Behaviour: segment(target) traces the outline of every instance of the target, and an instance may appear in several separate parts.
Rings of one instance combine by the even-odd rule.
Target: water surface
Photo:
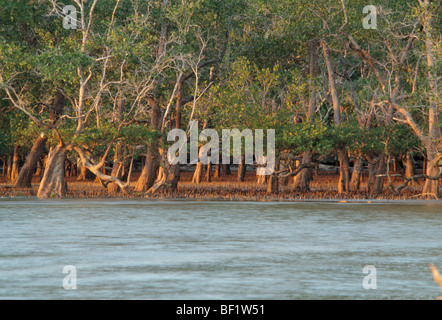
[[[435,299],[441,292],[433,281],[428,266],[431,262],[442,269],[442,204],[428,203],[376,204],[319,202],[300,203],[172,201],[125,200],[70,200],[0,199],[0,299]],[[75,266],[77,273],[77,290],[63,289],[63,268],[66,264]],[[367,265],[376,266],[377,290],[365,290],[362,284],[365,276],[363,268]]]

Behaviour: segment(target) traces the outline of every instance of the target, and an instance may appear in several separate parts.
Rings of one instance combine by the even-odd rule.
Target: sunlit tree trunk
[[[423,172],[432,179],[427,179],[423,188],[423,195],[433,194],[437,196],[439,193],[439,179],[434,179],[440,175],[440,169],[437,164],[442,157],[442,155],[438,142],[441,138],[439,115],[439,104],[440,96],[437,83],[438,80],[435,60],[436,62],[437,51],[434,44],[438,45],[438,35],[434,26],[435,10],[440,9],[440,5],[430,0],[418,0],[422,10],[420,21],[424,35],[423,37],[415,35],[415,28],[408,36],[408,40],[406,45],[398,58],[392,57],[399,67],[407,64],[408,52],[413,48],[412,44],[415,39],[424,41],[427,72],[427,79],[430,90],[428,97],[428,106],[422,114],[428,121],[428,131],[424,130],[411,113],[407,107],[401,105],[396,99],[400,92],[401,84],[400,72],[396,72],[395,81],[396,86],[392,88],[389,80],[383,78],[376,65],[375,60],[371,57],[369,53],[361,48],[353,37],[346,35],[350,42],[351,46],[365,61],[369,63],[375,74],[384,93],[389,93],[389,111],[387,117],[391,119],[391,114],[390,110],[395,110],[403,116],[405,122],[410,126],[414,133],[419,139],[426,150],[427,165]],[[378,172],[379,175],[384,172]]]
[[[318,42],[317,40],[309,42],[309,78],[308,82],[309,86],[309,92],[310,94],[307,111],[307,121],[311,121],[313,114],[314,116],[316,105],[316,91],[314,81],[317,71],[318,46]],[[294,188],[302,191],[306,191],[310,189],[310,183],[312,180],[312,168],[307,167],[294,177]],[[305,151],[303,155],[302,164],[306,164],[311,162],[312,158],[312,151]]]
[[[136,192],[144,192],[148,190],[154,184],[157,177],[157,173],[159,166],[158,158],[155,152],[154,153],[155,143],[149,147],[147,152],[144,166],[141,174],[137,182],[135,189]]]
[[[16,145],[14,147],[13,159],[12,163],[11,176],[10,178],[11,182],[15,182],[16,178],[17,179],[19,172],[19,164],[20,160],[19,155],[19,147],[20,146]]]
[[[438,177],[441,171],[441,167],[438,166],[438,160],[440,160],[440,157],[438,157],[438,152],[431,149],[427,151],[427,165],[426,172],[427,176],[432,177]],[[423,188],[422,192],[424,195],[429,194],[437,196],[439,195],[439,180],[427,179]]]
[[[345,193],[345,192],[349,191],[350,187],[349,188],[350,180],[350,172],[349,174],[350,168],[349,163],[348,154],[345,148],[339,148],[337,151],[338,155],[338,159],[340,167],[339,173],[340,173],[339,179],[338,190],[339,194]]]
[[[122,152],[120,144],[117,144],[114,156],[113,167],[112,166],[111,176],[115,177],[120,180],[123,178],[124,172],[124,164],[121,158],[122,158]],[[112,182],[113,183],[109,183],[108,187],[107,187],[109,195],[113,196],[117,195],[120,191],[120,187],[116,183]]]
[[[415,175],[415,167],[414,162],[413,155],[412,151],[407,151],[404,161],[405,172],[405,176],[408,178],[409,178]],[[410,183],[411,185],[415,185],[413,184],[416,182],[412,181]]]
[[[80,168],[80,173],[77,178],[77,181],[91,181],[95,179],[95,177],[85,166],[81,165]]]
[[[119,141],[115,148],[113,163],[111,174],[111,176],[115,177],[120,180],[124,177],[124,160],[123,149]],[[125,100],[123,95],[124,94],[120,93],[117,103],[117,111],[114,117],[117,122],[122,122],[124,119]],[[114,196],[118,194],[121,190],[117,183],[112,182],[107,185],[108,195]]]
[[[157,178],[157,172],[159,168],[160,162],[160,158],[158,152],[159,145],[159,141],[155,140],[149,144],[142,172],[137,182],[135,189],[136,192],[145,192],[151,188],[154,184]],[[154,98],[149,99],[149,103],[151,107],[151,121],[150,126],[151,130],[158,130],[160,123],[160,110],[158,102]]]
[[[212,176],[211,164],[210,161],[206,167],[205,180],[207,182],[211,182]]]
[[[363,165],[363,159],[362,154],[359,154],[355,161],[354,162],[353,170],[350,183],[350,190],[355,192],[359,191],[360,187],[361,173],[362,173]]]
[[[442,168],[438,165],[442,157],[442,153],[438,145],[442,137],[441,134],[439,116],[439,111],[440,95],[438,87],[438,76],[436,68],[436,60],[437,52],[434,48],[433,42],[437,37],[437,32],[434,26],[434,14],[430,6],[432,5],[430,0],[422,0],[421,3],[425,10],[424,26],[425,38],[425,48],[428,71],[428,81],[431,91],[429,95],[428,123],[429,125],[428,130],[429,134],[427,139],[424,140],[427,153],[427,162],[426,175],[432,177],[437,177],[440,173]],[[439,180],[427,179],[423,188],[423,194],[432,194],[438,196],[439,194]],[[435,3],[432,7],[440,9],[440,2],[437,6]]]
[[[333,108],[334,116],[334,126],[341,126],[340,105],[334,77],[334,72],[331,59],[329,53],[328,46],[325,40],[322,38],[321,43],[324,59],[326,63],[327,70],[329,82],[329,87],[332,99]],[[341,194],[349,190],[349,184],[350,180],[349,175],[349,165],[348,154],[344,145],[337,148],[337,154],[340,167],[340,173],[338,187],[338,193]]]
[[[386,172],[387,164],[387,157],[384,152],[379,156],[379,160],[377,164],[377,168],[376,171],[377,175],[378,175],[382,174]],[[376,175],[373,189],[373,193],[374,195],[378,195],[382,193],[383,191],[385,177],[378,176],[377,177]]]
[[[44,174],[38,190],[37,198],[65,197],[67,191],[67,184],[65,178],[65,173],[64,166],[67,154],[73,147],[69,145],[60,144],[50,150]]]
[[[310,190],[310,183],[312,180],[312,168],[309,167],[302,170],[299,174],[295,176],[294,181],[294,188],[303,192],[306,191]],[[310,151],[306,151],[303,155],[302,163],[310,163],[312,158],[311,155],[312,154]]]
[[[203,172],[203,165],[201,161],[198,161],[198,162],[195,169],[192,180],[192,183],[199,184],[202,182]]]
[[[218,164],[216,164],[214,175],[213,175],[215,179],[218,178],[220,178],[221,174],[221,166],[218,162]]]
[[[268,176],[266,175],[257,175],[257,184],[259,185],[263,185],[267,182]]]
[[[24,187],[27,188],[32,188],[32,178],[36,169],[38,162],[44,151],[47,140],[47,137],[39,137],[35,142],[19,174],[17,179],[14,184],[14,188]]]
[[[183,81],[179,81],[177,89],[176,104],[175,127],[177,129],[181,129],[181,112],[183,96],[183,85],[184,85]],[[179,162],[178,163],[171,166],[171,170],[169,174],[168,180],[169,182],[168,187],[173,190],[177,189],[180,178],[181,168],[180,170],[181,165]]]

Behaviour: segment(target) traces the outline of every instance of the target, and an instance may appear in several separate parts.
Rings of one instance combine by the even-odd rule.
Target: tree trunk
[[[340,148],[337,150],[338,156],[338,160],[340,165],[339,176],[338,193],[341,194],[346,192],[349,191],[350,178],[349,171],[349,161],[347,152],[344,148]]]
[[[124,177],[124,164],[121,143],[117,143],[115,150],[113,165],[110,175],[120,180]],[[125,100],[124,96],[121,91],[117,103],[117,109],[114,116],[117,122],[121,122],[124,120]],[[115,196],[121,191],[121,189],[116,182],[110,182],[107,187],[108,195]]]
[[[203,177],[204,167],[203,163],[200,161],[198,161],[198,162],[195,169],[192,180],[192,183],[199,184],[203,181]],[[202,157],[203,148],[201,146],[200,150],[199,148],[198,159],[201,159]]]
[[[172,190],[176,190],[178,187],[178,181],[179,183],[181,168],[180,170],[180,165],[179,163],[171,166],[170,167],[169,172],[166,179],[168,188],[169,188]]]
[[[329,89],[332,97],[333,113],[334,125],[337,127],[341,126],[341,114],[340,105],[336,83],[334,77],[335,73],[333,69],[332,61],[330,56],[327,43],[325,39],[321,39],[321,43],[324,59],[326,63],[327,70],[329,82]],[[340,176],[339,180],[338,189],[339,195],[349,190],[349,164],[348,155],[346,151],[344,146],[340,146],[337,150],[337,153],[340,166]]]
[[[318,40],[313,41],[309,42],[309,77],[308,81],[309,87],[309,100],[307,110],[307,121],[311,121],[311,119],[315,112],[316,104],[316,97],[317,95],[315,85],[314,83],[317,72],[318,44]],[[312,180],[312,168],[309,167],[302,170],[299,174],[294,177],[294,188],[299,190],[304,191],[310,190],[310,183]],[[312,156],[312,151],[305,151],[303,157],[302,164],[310,163]]]
[[[441,169],[438,165],[437,156],[437,152],[433,152],[430,150],[428,151],[427,152],[427,160],[426,175],[430,177],[436,177],[440,174],[441,170]],[[425,185],[424,186],[422,192],[423,195],[435,195],[437,198],[439,195],[439,178],[438,180],[426,179]]]
[[[405,176],[408,178],[413,177],[411,176],[415,175],[415,171],[413,155],[412,151],[408,151],[406,154],[404,166],[405,166]]]
[[[87,168],[83,166],[81,166],[80,169],[80,173],[77,178],[77,181],[85,181],[86,179],[87,172]]]
[[[278,175],[274,174],[273,174],[269,176],[268,183],[267,193],[277,195],[279,192],[279,179]],[[279,169],[279,160],[276,164],[275,169],[277,172]]]
[[[385,174],[386,170],[387,162],[387,157],[385,154],[381,154],[379,159],[378,166],[376,172],[377,175]],[[381,194],[383,192],[384,182],[384,177],[376,177],[375,180],[373,191],[374,194],[377,195]]]
[[[151,188],[154,184],[157,178],[157,173],[159,166],[159,162],[152,149],[153,147],[149,147],[146,157],[144,166],[141,174],[137,182],[135,189],[136,192],[145,192]]]
[[[414,162],[413,155],[412,151],[407,151],[407,152],[403,160],[403,164],[405,168],[405,177],[409,178],[415,175],[415,167]],[[415,185],[415,181],[413,180],[412,179],[409,183],[409,185],[413,186]]]
[[[32,188],[32,178],[36,169],[38,162],[44,151],[47,140],[46,138],[39,137],[35,142],[19,174],[17,179],[14,184],[14,188],[18,188],[22,187],[27,188]]]
[[[9,182],[11,180],[12,166],[13,158],[13,154],[11,151],[8,155],[7,160],[7,178]]]
[[[279,184],[283,186],[288,186],[289,182],[289,177],[287,176],[288,177],[283,177],[279,178]]]
[[[40,184],[37,196],[42,199],[44,198],[59,197],[65,197],[67,190],[67,186],[65,178],[65,174],[64,165],[66,157],[67,152],[71,150],[71,146],[67,145],[58,145],[49,152],[48,158],[43,178]]]
[[[211,182],[212,175],[211,168],[211,164],[210,161],[206,167],[206,172],[205,181],[207,182]]]
[[[245,163],[245,154],[243,155],[241,155],[241,161],[238,167],[238,181],[240,182],[244,182],[246,173],[246,169],[247,165]]]
[[[374,186],[376,178],[376,168],[377,166],[375,162],[369,161],[368,164],[368,171],[367,188],[367,192],[372,193],[374,192]]]
[[[361,153],[357,158],[354,163],[353,170],[350,183],[350,190],[354,192],[358,192],[360,188],[361,172],[362,174],[363,164],[363,159]]]
[[[273,175],[273,174],[269,176],[268,183],[267,193],[270,194],[275,194],[275,195],[279,193],[279,181],[278,183],[279,178],[275,175]]]
[[[122,160],[121,147],[118,143],[116,149],[114,156],[113,167],[112,166],[111,176],[115,177],[120,180],[123,178],[123,173],[124,164]],[[113,182],[112,182],[107,185],[108,195],[112,196],[116,196],[121,190],[117,183]]]
[[[221,174],[220,171],[221,173],[221,166],[218,162],[218,164],[216,164],[216,170],[215,168],[214,178],[220,178]]]
[[[440,42],[434,42],[441,38],[436,27],[438,24],[434,22],[434,17],[438,17],[436,13],[436,8],[440,10],[440,2],[432,7],[430,0],[426,0],[420,2],[424,9],[424,26],[426,54],[428,78],[428,83],[432,93],[428,95],[429,100],[428,119],[428,133],[429,141],[425,143],[427,154],[427,161],[426,174],[431,177],[435,177],[439,175],[441,170],[438,166],[439,149],[437,144],[442,138],[441,133],[439,116],[440,108],[440,91],[438,85],[438,63],[440,63],[440,52],[435,44]],[[423,195],[428,194],[439,195],[439,179],[435,180],[427,179],[422,191]]]
[[[163,165],[159,166],[158,174],[157,179],[154,184],[146,193],[146,198],[153,194],[157,191],[162,188],[167,187],[172,190],[178,189],[177,188],[179,180],[180,170],[180,165],[178,164],[174,165],[170,165],[167,159],[164,155],[159,156],[157,161],[163,163]]]
[[[159,141],[154,140],[149,145],[145,161],[142,172],[137,182],[135,189],[136,192],[146,192],[154,185],[157,178],[157,172],[159,169],[161,159],[159,156]],[[160,110],[158,102],[154,99],[149,98],[149,103],[151,107],[151,117],[150,130],[158,130],[160,123]]]
[[[180,176],[181,166],[179,162],[176,164],[171,166],[169,172],[167,179],[168,187],[173,190],[177,190],[179,179],[180,181]],[[177,92],[176,102],[175,129],[181,129],[181,111],[183,95],[183,88],[184,84],[181,80],[178,85]],[[177,137],[175,142],[179,142]],[[210,171],[209,174],[210,176]]]
[[[266,175],[257,175],[257,184],[259,185],[263,185],[267,182],[268,176]]]
[[[77,178],[77,181],[90,181],[95,180],[96,177],[88,170],[85,166],[81,165],[80,170],[80,174]]]
[[[69,175],[71,177],[75,177],[77,176],[77,172],[76,168],[77,164],[73,162],[71,162],[70,170]]]
[[[120,180],[124,177],[124,160],[120,143],[117,143],[115,151],[112,170],[110,173],[111,176],[115,177]],[[118,122],[122,122],[124,119],[125,102],[125,98],[122,92],[120,92],[117,103],[117,109],[114,115],[115,120]],[[108,195],[115,196],[120,193],[121,189],[118,184],[114,182],[110,182],[107,186]]]
[[[230,165],[228,164],[223,164],[222,167],[222,171],[224,175],[231,175]]]
[[[38,176],[39,180],[40,182],[43,176],[44,168],[44,163],[42,158],[39,158],[36,171],[35,175]]]
[[[72,165],[72,163],[67,159],[66,158],[65,165],[65,175],[66,177],[70,177],[71,175],[71,169],[70,169]]]
[[[310,190],[310,182],[312,179],[312,168],[305,168],[294,177],[294,188],[303,192]],[[303,157],[302,164],[309,163],[311,162],[311,151],[308,151],[304,152]]]
[[[203,166],[202,162],[199,161],[196,166],[192,180],[192,183],[199,184],[201,183],[203,175]]]
[[[289,176],[285,177],[284,176],[279,178],[279,182],[278,182],[280,186],[288,186],[289,184]],[[279,166],[280,169],[277,170],[285,169],[283,170],[288,169],[285,163],[283,167],[281,164],[281,162],[280,161]]]
[[[398,170],[397,172],[398,169],[396,157],[392,157],[392,162],[393,166],[392,171],[393,174],[397,174]]]
[[[5,157],[4,159],[3,157],[3,162],[2,175],[5,176],[6,174],[6,169],[7,157]]]
[[[20,160],[19,155],[19,147],[20,146],[16,145],[14,147],[13,159],[11,172],[11,176],[10,178],[11,182],[15,182],[16,178],[17,179],[19,172],[19,164]]]

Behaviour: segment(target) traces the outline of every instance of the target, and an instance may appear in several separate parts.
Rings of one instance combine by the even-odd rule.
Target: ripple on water
[[[291,203],[112,200],[72,200],[38,201],[34,199],[1,199],[0,204],[0,298],[59,299],[83,298],[118,299],[365,299],[433,299],[440,293],[432,279],[428,266],[431,262],[442,269],[442,205],[438,203],[361,203],[295,202]],[[77,267],[78,289],[74,292],[68,292],[61,287],[64,275],[62,271],[64,265],[73,265]],[[377,290],[365,290],[362,286],[365,265],[375,265],[377,272]]]

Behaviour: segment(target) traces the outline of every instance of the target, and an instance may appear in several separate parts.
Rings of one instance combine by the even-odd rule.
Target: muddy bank
[[[391,201],[418,200],[422,199],[421,192],[421,186],[417,185],[406,188],[400,195],[396,196],[385,186],[383,194],[375,195],[368,192],[366,184],[363,179],[360,191],[343,194],[339,194],[336,189],[338,174],[324,174],[317,176],[311,184],[311,191],[301,191],[294,189],[292,180],[285,186],[280,183],[279,194],[267,194],[267,184],[259,185],[256,181],[256,176],[250,173],[246,177],[245,182],[237,182],[235,174],[215,178],[210,182],[204,182],[197,185],[191,182],[192,172],[183,172],[177,190],[173,191],[164,188],[148,198],[155,199],[188,199],[244,201],[359,201]],[[109,196],[107,190],[97,181],[78,181],[74,178],[67,178],[68,189],[67,198],[145,198],[145,194],[133,192],[138,176],[134,174],[129,190],[131,191],[130,195]],[[16,189],[1,176],[0,191],[0,197],[35,197],[38,189],[38,178],[34,177],[32,188],[26,188]],[[426,200],[440,200],[432,197]],[[402,182],[398,180],[396,184]]]

